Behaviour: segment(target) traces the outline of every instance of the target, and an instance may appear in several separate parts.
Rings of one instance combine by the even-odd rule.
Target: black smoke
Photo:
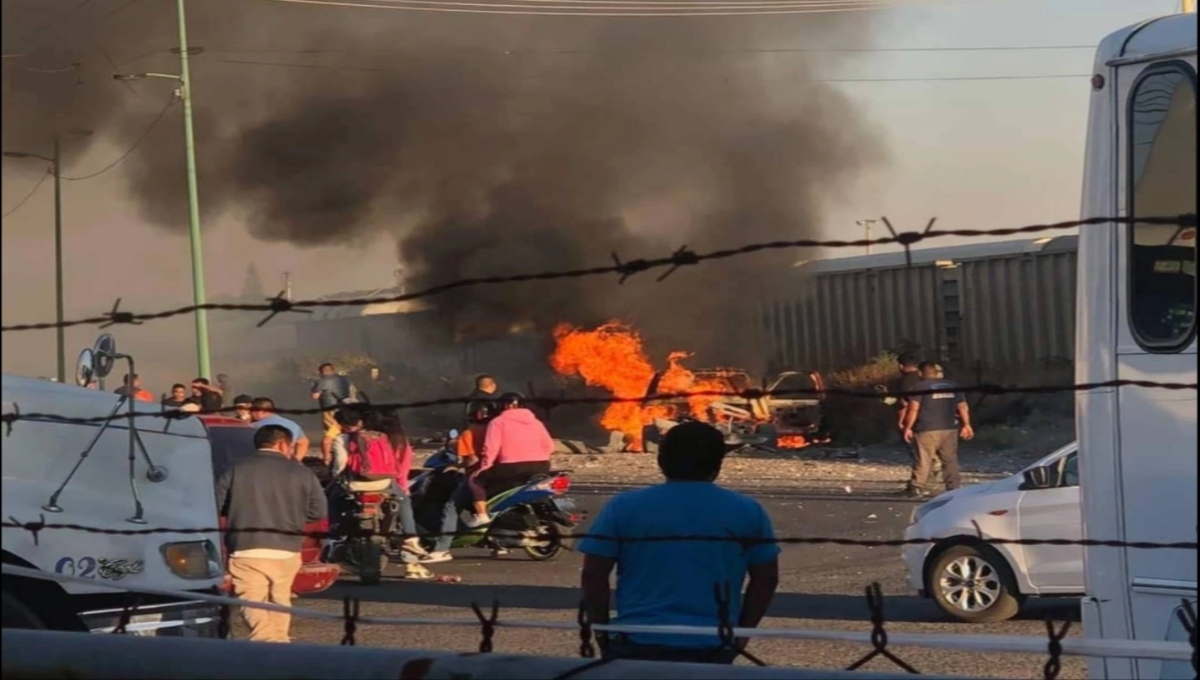
[[[193,61],[204,214],[235,210],[255,237],[315,247],[347,245],[381,232],[393,234],[412,290],[460,278],[603,265],[616,253],[626,259],[660,256],[684,244],[694,250],[815,234],[824,211],[861,170],[884,159],[878,141],[850,102],[831,86],[815,83],[802,55],[788,55],[784,77],[778,60],[744,49],[768,42],[794,47],[864,35],[866,19],[817,16],[752,19],[643,19],[467,17],[205,0],[191,3],[192,43],[206,47]],[[471,288],[442,295],[434,301],[448,328],[488,336],[522,324],[546,331],[561,320],[586,324],[618,316],[637,322],[656,349],[696,349],[712,362],[754,362],[753,310],[766,291],[789,282],[786,266],[800,255],[790,252],[686,268],[659,284],[646,272],[618,287],[617,277]],[[4,136],[45,134],[45,117],[29,111],[75,109],[109,134],[129,140],[162,99],[141,102],[119,83],[23,84],[21,99],[5,66]],[[159,131],[122,167],[145,217],[172,230],[186,227],[185,188],[176,131]],[[158,6],[125,10],[126,20],[77,29],[90,37],[87,64],[100,62],[97,45],[130,55],[173,44],[173,12]],[[138,68],[176,69],[176,56],[166,53],[137,62]],[[83,58],[69,50],[48,49],[38,59]],[[151,98],[149,85],[137,84],[137,97]]]

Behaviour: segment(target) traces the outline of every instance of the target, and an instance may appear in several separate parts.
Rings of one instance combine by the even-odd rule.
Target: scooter
[[[360,582],[366,585],[375,585],[381,581],[383,569],[388,565],[390,548],[386,536],[394,533],[399,515],[398,500],[387,490],[376,491],[354,490],[344,487],[334,492],[340,495],[341,510],[335,520],[335,537],[326,546],[325,561],[342,564],[358,574]]]
[[[534,561],[546,561],[554,559],[574,546],[573,531],[584,516],[575,502],[565,495],[571,486],[569,471],[558,471],[536,477],[524,484],[496,495],[488,501],[488,510],[493,520],[489,525],[472,529],[464,526],[460,513],[468,508],[463,504],[456,508],[460,514],[457,533],[451,548],[479,547],[497,550],[521,549]],[[444,507],[465,478],[460,459],[454,451],[453,435],[447,444],[424,462],[424,470],[410,482],[410,488],[415,518],[422,533],[435,533],[440,527]],[[426,548],[432,548],[432,541],[427,541]]]

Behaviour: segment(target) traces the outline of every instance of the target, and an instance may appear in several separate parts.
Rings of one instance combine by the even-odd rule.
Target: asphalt
[[[912,633],[1045,636],[1045,617],[1079,621],[1078,603],[1061,600],[1045,601],[1031,600],[1019,618],[999,624],[973,625],[948,620],[932,603],[907,592],[898,548],[785,544],[781,558],[781,585],[763,627],[870,632],[864,587],[878,581],[886,597],[884,609],[887,631]],[[363,616],[436,618],[473,621],[472,602],[488,608],[494,600],[500,603],[500,619],[574,621],[579,600],[578,581],[581,559],[571,552],[552,562],[537,563],[522,556],[495,558],[480,550],[458,551],[455,561],[430,568],[437,573],[461,576],[458,584],[404,581],[395,567],[381,585],[364,587],[347,578],[326,592],[297,601],[298,606],[340,613],[344,597],[360,598]],[[900,539],[914,503],[882,487],[861,493],[843,494],[809,490],[770,489],[753,491],[772,516],[778,537],[821,536],[862,539]],[[1041,678],[1045,656],[954,652],[896,647],[895,653],[923,673],[983,678]],[[479,626],[423,626],[360,626],[356,637],[359,645],[478,651]],[[870,650],[867,645],[766,639],[753,642],[750,650],[768,664],[832,669],[846,667]],[[495,638],[496,652],[575,656],[580,648],[576,632],[500,629]],[[296,618],[292,631],[297,641],[338,644],[343,632],[341,624]],[[593,515],[618,487],[593,486],[572,488],[571,496]],[[1083,660],[1066,659],[1059,678],[1085,678]],[[888,660],[877,657],[864,668],[895,671]]]

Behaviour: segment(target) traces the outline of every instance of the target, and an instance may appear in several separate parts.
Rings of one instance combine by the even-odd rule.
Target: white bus
[[[1196,113],[1197,21],[1194,12],[1150,20],[1111,34],[1099,46],[1093,78],[1082,210],[1083,218],[1110,216],[1171,216],[1196,213]],[[1195,383],[1197,379],[1195,227],[1143,224],[1130,226],[1108,224],[1080,230],[1076,377],[1079,383],[1118,380]],[[1197,392],[1126,387],[1078,393],[1077,408],[1084,528],[1086,538],[1164,542],[1197,540]],[[1086,591],[1082,617],[1087,638],[1152,640],[1187,640],[1176,614],[1184,599],[1196,601],[1197,563],[1195,551],[1097,548],[1085,551]],[[1088,671],[1091,678],[1145,678],[1195,677],[1190,665],[1147,660],[1095,659]]]

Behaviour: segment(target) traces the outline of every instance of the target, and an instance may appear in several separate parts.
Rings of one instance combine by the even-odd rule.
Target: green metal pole
[[[54,218],[55,274],[56,320],[57,379],[60,384],[65,383],[66,375],[65,342],[64,311],[64,279],[61,188],[60,165],[60,140],[57,132],[53,141],[53,154],[52,171],[54,175]]]
[[[189,67],[189,53],[186,28],[185,0],[177,0],[177,8],[179,28],[179,45],[181,65],[180,78],[180,93],[183,109],[187,172],[189,228],[194,305],[201,306],[206,303],[198,198],[198,194]],[[195,311],[195,321],[197,344],[198,376],[212,378],[206,309],[201,309]]]

